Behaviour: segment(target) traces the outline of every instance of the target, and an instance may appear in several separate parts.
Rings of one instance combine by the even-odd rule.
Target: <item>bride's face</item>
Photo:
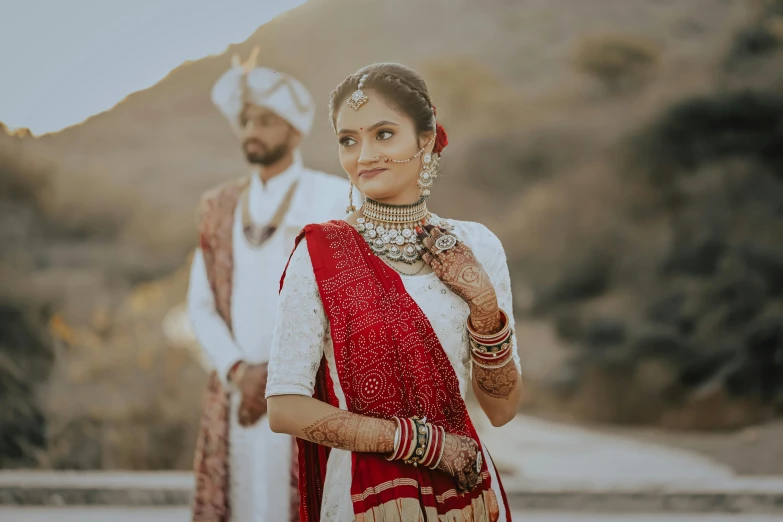
[[[406,163],[398,163],[383,160],[405,160],[415,155],[432,137],[432,132],[418,136],[413,120],[390,106],[382,96],[371,90],[365,90],[368,101],[356,111],[343,102],[335,120],[341,165],[359,191],[366,196],[377,201],[394,204],[406,204],[415,202],[420,198],[417,182],[422,165],[421,155]]]

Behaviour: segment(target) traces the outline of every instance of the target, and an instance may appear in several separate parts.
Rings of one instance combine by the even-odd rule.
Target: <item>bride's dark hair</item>
[[[338,109],[358,87],[360,79],[365,75],[363,90],[372,90],[380,94],[395,108],[412,119],[419,135],[429,131],[437,131],[436,148],[435,152],[439,154],[442,149],[447,143],[445,132],[440,125],[436,126],[435,110],[432,104],[425,82],[417,72],[406,66],[396,63],[376,63],[362,68],[341,82],[331,94],[329,107],[331,123],[334,127]]]

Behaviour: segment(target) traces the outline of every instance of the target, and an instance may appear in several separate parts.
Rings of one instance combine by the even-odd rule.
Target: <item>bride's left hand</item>
[[[429,225],[419,235],[426,250],[422,253],[422,259],[429,265],[442,282],[469,305],[471,312],[471,320],[475,323],[475,319],[497,315],[498,309],[498,304],[495,290],[485,269],[477,259],[470,247],[459,241],[447,230]],[[450,243],[454,245],[443,251],[442,246],[448,247]]]

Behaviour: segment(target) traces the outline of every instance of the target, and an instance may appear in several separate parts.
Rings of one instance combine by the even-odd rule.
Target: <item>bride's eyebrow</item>
[[[367,131],[370,132],[382,126],[398,126],[398,124],[388,120],[383,120],[376,123],[368,128]],[[337,134],[358,134],[358,132],[354,130],[348,129],[340,129]]]

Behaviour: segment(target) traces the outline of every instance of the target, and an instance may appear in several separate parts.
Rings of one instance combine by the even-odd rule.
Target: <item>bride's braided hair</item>
[[[436,125],[435,110],[432,104],[425,82],[418,73],[406,66],[395,63],[378,63],[364,67],[341,82],[331,94],[329,107],[331,123],[335,125],[336,116],[339,109],[357,88],[362,76],[368,75],[364,81],[363,90],[373,90],[382,96],[398,110],[413,120],[417,133],[421,134],[428,131],[436,131],[436,142],[434,152],[439,154],[448,142],[445,131],[441,125]]]

